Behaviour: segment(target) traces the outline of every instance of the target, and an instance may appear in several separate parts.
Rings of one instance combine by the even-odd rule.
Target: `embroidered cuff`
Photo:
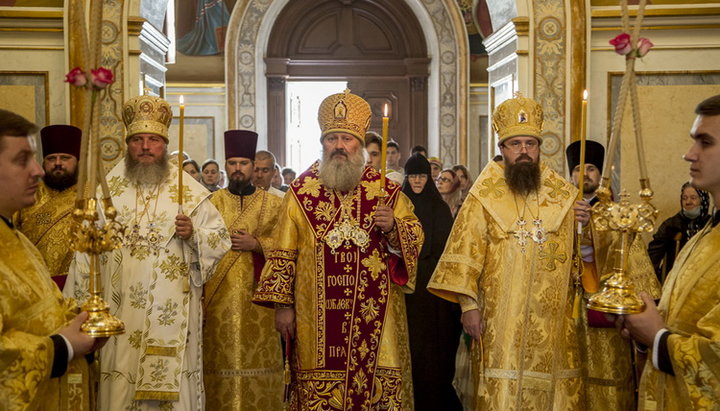
[[[395,249],[397,250],[401,249],[401,245],[400,243],[397,225],[397,221],[393,226],[392,230],[391,231],[387,233],[383,232],[386,238],[391,249]]]

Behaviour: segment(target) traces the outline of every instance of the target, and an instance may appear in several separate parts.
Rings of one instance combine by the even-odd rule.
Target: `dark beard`
[[[250,186],[250,179],[246,178],[242,177],[231,177],[228,183],[228,190],[233,194],[238,196],[242,194],[246,187]]]
[[[599,188],[599,184],[590,182],[586,182],[584,183],[583,192],[585,194],[594,194],[597,189]]]
[[[46,173],[43,178],[45,185],[52,189],[60,191],[64,190],[77,184],[78,174],[78,168],[76,168],[74,173],[64,173],[59,176],[54,175],[52,172]]]
[[[540,168],[539,163],[531,162],[516,162],[515,164],[509,165],[506,164],[504,173],[506,181],[510,189],[513,193],[525,196],[539,190],[541,181],[540,176]]]

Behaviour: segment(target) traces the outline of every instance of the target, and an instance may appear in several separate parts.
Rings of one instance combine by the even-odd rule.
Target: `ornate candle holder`
[[[646,306],[637,294],[634,287],[627,274],[627,265],[630,246],[636,235],[643,232],[652,232],[658,211],[651,203],[653,192],[650,188],[648,180],[641,180],[640,203],[630,203],[628,194],[625,190],[621,193],[619,202],[613,202],[608,181],[604,181],[596,193],[600,201],[592,209],[593,222],[597,231],[617,231],[620,236],[619,248],[612,251],[619,253],[613,268],[613,274],[606,283],[602,291],[589,298],[588,307],[593,310],[616,314],[633,314],[642,312]]]
[[[99,260],[100,254],[113,250],[121,245],[125,227],[116,220],[117,213],[109,197],[103,199],[103,205],[106,221],[103,225],[98,226],[99,215],[97,209],[97,200],[93,198],[76,200],[76,207],[73,213],[74,225],[71,235],[71,247],[77,251],[85,253],[89,256],[89,299],[82,305],[82,310],[89,313],[88,319],[81,325],[81,330],[92,337],[107,337],[124,333],[124,323],[116,317],[109,313],[109,308],[106,302],[101,298],[102,288],[100,277]]]

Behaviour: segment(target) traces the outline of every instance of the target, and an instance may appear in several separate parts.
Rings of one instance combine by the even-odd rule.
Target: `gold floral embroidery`
[[[135,285],[130,285],[130,293],[129,297],[131,306],[137,309],[144,309],[146,305],[146,298],[147,292],[144,288],[142,283],[139,282]]]
[[[182,262],[180,257],[176,255],[170,255],[167,259],[162,262],[159,267],[162,273],[167,280],[173,281],[177,279],[187,272],[188,268],[188,263]]]
[[[138,349],[140,348],[142,340],[142,331],[138,330],[135,330],[129,335],[128,340],[129,343],[133,348]]]
[[[161,325],[171,325],[175,323],[175,318],[178,314],[177,310],[178,306],[178,303],[172,301],[169,297],[166,302],[161,309],[163,313],[158,316],[158,323]]]
[[[365,188],[366,194],[365,196],[366,200],[372,200],[377,197],[381,196],[381,191],[380,180],[371,181],[367,181],[363,180],[361,185]]]
[[[504,193],[503,187],[505,186],[505,182],[504,178],[499,178],[493,181],[492,178],[487,178],[480,183],[486,188],[479,190],[479,195],[482,196],[492,195],[493,198],[497,199],[501,198]]]
[[[549,271],[554,271],[557,267],[556,261],[562,263],[563,263],[567,260],[567,256],[562,250],[558,250],[560,246],[557,242],[549,242],[543,250],[539,252],[539,256],[541,261],[545,261],[544,268]]]
[[[178,203],[178,189],[177,184],[173,184],[168,188],[170,198],[173,203]],[[193,199],[189,186],[183,184],[183,202],[186,204],[190,203]]]
[[[168,360],[159,359],[150,366],[153,370],[151,373],[151,380],[154,382],[162,381],[164,379],[164,375],[168,372]]]
[[[110,195],[114,197],[119,196],[124,193],[125,189],[129,186],[129,181],[123,177],[119,176],[115,176],[110,179],[108,183]]]
[[[360,311],[367,324],[374,320],[378,315],[380,310],[380,306],[376,303],[375,299],[371,297],[365,302],[361,303],[361,307]]]
[[[546,179],[543,185],[553,190],[548,194],[552,199],[557,199],[559,195],[562,199],[566,199],[570,196],[570,192],[568,190],[564,189],[565,183],[555,178]]]
[[[328,202],[320,201],[317,205],[314,211],[315,217],[319,220],[330,221],[332,218],[335,211],[335,207]]]
[[[362,264],[370,271],[372,279],[375,281],[377,281],[379,274],[387,268],[381,257],[377,249],[374,249],[371,255],[367,257],[362,260]]]
[[[313,197],[318,197],[320,194],[321,182],[317,179],[309,176],[305,177],[303,186],[298,190],[298,194],[302,195],[307,194]]]

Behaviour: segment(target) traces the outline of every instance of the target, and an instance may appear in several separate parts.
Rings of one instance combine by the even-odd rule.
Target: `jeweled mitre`
[[[543,112],[541,105],[529,98],[516,95],[516,97],[506,100],[494,110],[492,122],[493,128],[498,135],[498,145],[510,138],[518,136],[533,136],[542,142]]]
[[[371,110],[370,106],[363,98],[351,93],[347,88],[343,93],[333,94],[324,99],[319,108],[318,115],[318,120],[323,136],[333,132],[345,132],[353,135],[363,142],[365,134],[370,124],[371,116]]]
[[[147,95],[141,95],[126,101],[123,107],[123,120],[127,129],[127,139],[134,135],[144,133],[150,133],[158,135],[168,141],[168,131],[172,118],[172,111],[170,105],[163,99],[159,97]]]

